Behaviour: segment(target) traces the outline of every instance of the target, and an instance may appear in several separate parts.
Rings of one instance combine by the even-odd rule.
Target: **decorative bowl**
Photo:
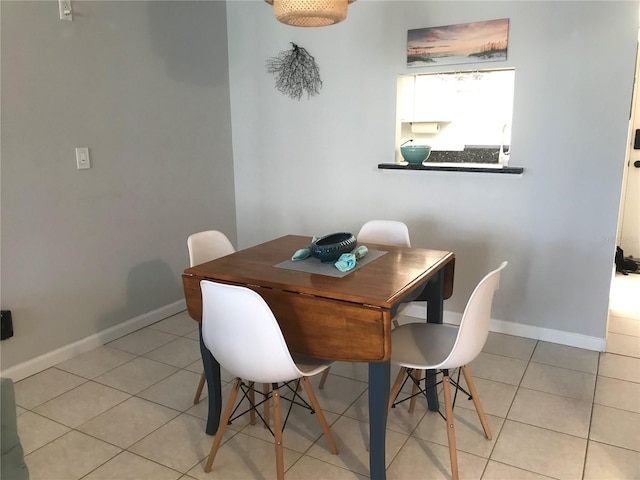
[[[431,152],[431,146],[427,145],[407,145],[400,147],[402,156],[408,163],[413,164],[420,164],[428,158]]]
[[[348,253],[355,249],[357,242],[354,234],[343,232],[323,236],[315,242],[311,244],[310,249],[311,255],[316,258],[320,259],[322,263],[328,263],[335,262],[344,253]]]

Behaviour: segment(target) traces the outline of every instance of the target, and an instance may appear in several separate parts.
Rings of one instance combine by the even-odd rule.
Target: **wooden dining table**
[[[366,248],[380,256],[339,277],[281,267],[296,251],[309,246],[312,237],[287,235],[184,270],[182,277],[188,314],[199,323],[202,318],[202,301],[200,282],[206,280],[249,287],[260,294],[272,310],[279,323],[291,353],[307,355],[338,361],[368,362],[369,378],[370,478],[385,479],[385,439],[387,408],[390,386],[391,320],[401,304],[412,300],[427,300],[427,322],[442,323],[443,301],[452,295],[455,261],[453,252],[367,243]],[[214,436],[218,427],[222,402],[219,365],[203,343],[200,323],[200,345],[207,384],[209,404],[206,432]],[[429,409],[438,409],[437,394],[433,393],[428,399]],[[312,263],[318,259],[303,260]]]

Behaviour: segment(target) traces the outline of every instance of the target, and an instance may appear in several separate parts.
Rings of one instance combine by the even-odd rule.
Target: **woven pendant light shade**
[[[275,18],[282,23],[293,26],[306,27],[317,27],[326,26],[338,23],[344,20],[347,16],[348,4],[356,0],[264,0],[269,4],[273,5]]]

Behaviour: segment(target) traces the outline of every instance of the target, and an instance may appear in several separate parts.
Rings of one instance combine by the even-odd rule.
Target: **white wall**
[[[359,1],[350,6],[348,20],[336,26],[316,29],[293,28],[278,23],[263,1],[231,1],[227,9],[238,234],[240,246],[251,245],[287,233],[318,235],[345,230],[356,231],[364,221],[374,218],[400,219],[409,224],[413,245],[454,251],[457,257],[455,292],[444,308],[460,313],[474,284],[501,260],[509,260],[493,315],[508,325],[522,326],[526,330],[568,333],[572,341],[604,339],[634,66],[638,21],[638,1],[541,2]],[[394,161],[396,76],[407,71],[405,57],[407,29],[496,19],[510,18],[509,59],[495,66],[516,68],[511,165],[525,167],[524,175],[381,171],[376,164]],[[264,62],[289,47],[290,41],[306,48],[317,60],[324,85],[319,96],[295,101],[278,92]]]
[[[1,2],[2,77],[1,304],[13,312],[15,336],[1,343],[3,370],[94,335],[184,299],[180,275],[188,263],[186,239],[191,232],[211,228],[222,229],[236,242],[227,58],[226,9],[225,2],[73,2],[73,22],[58,20],[58,2]],[[90,148],[92,169],[76,171],[74,149],[77,145]]]

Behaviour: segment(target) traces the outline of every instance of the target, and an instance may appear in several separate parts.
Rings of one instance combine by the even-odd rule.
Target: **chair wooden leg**
[[[319,388],[320,390],[324,389],[324,386],[327,379],[329,373],[330,367],[329,367],[322,372],[321,378],[319,384]]]
[[[401,367],[399,372],[393,385],[390,393],[388,407],[388,412],[391,410],[392,406],[396,399],[399,393],[402,383],[404,376],[406,373],[406,367]]]
[[[338,454],[338,450],[334,439],[330,431],[328,424],[310,383],[307,377],[302,377],[301,382],[306,392],[312,406],[315,411],[315,414],[322,430],[329,445],[330,451],[334,454]]]
[[[456,447],[454,423],[453,409],[451,389],[450,380],[447,371],[443,377],[443,393],[444,393],[447,429],[452,478],[452,480],[458,480],[459,478]]]
[[[195,395],[193,402],[194,405],[199,403],[202,392],[206,381],[206,377],[204,372],[203,372],[199,381],[198,387],[197,387]]]
[[[419,392],[419,388],[417,384],[412,382],[413,383],[412,392],[412,397],[410,400],[409,409],[409,413],[413,413],[415,408],[416,402],[418,397],[417,395]],[[414,377],[418,382],[422,379],[423,370],[414,370]]]
[[[256,424],[255,397],[254,382],[250,382],[249,385],[249,400],[251,409],[250,410],[250,422],[251,426]]]
[[[240,386],[241,380],[237,378],[231,392],[229,395],[226,406],[219,425],[218,430],[215,435],[214,441],[205,467],[205,472],[207,473],[211,471],[213,462],[221,443],[230,417],[232,413]]]
[[[266,425],[264,425],[264,428],[267,428],[267,426],[270,422],[270,400],[268,396],[270,392],[270,385],[264,382],[263,387],[263,392],[265,396],[264,408],[264,412],[263,414],[265,421]]]
[[[471,375],[469,371],[467,365],[461,367],[467,386],[472,397],[473,402],[484,431],[486,438],[491,439],[492,437],[489,425],[487,420]]]
[[[274,436],[276,460],[277,480],[284,480],[283,442],[282,429],[282,420],[279,390],[274,383],[273,388],[274,418]]]

